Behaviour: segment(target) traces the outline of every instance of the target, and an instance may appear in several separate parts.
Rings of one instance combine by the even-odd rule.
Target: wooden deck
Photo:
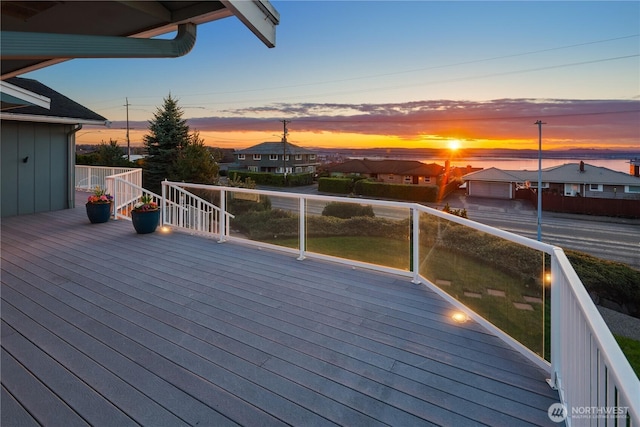
[[[407,278],[314,260],[298,261],[291,255],[178,233],[137,235],[127,220],[90,225],[82,208],[2,219],[1,425],[196,426],[342,425],[346,426],[491,425],[495,426],[554,425],[547,416],[548,407],[558,398],[545,382],[545,374],[476,323],[455,324],[449,319],[452,307],[424,286],[411,284]]]

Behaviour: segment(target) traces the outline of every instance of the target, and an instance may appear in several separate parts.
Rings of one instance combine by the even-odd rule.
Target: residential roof
[[[542,170],[542,179],[544,182],[561,183],[576,183],[614,185],[640,185],[640,178],[621,172],[602,167],[592,165],[584,163],[583,171],[580,170],[580,163],[568,163],[566,164],[546,168]],[[538,180],[538,171],[508,170],[502,170],[494,168],[483,169],[483,170],[464,175],[462,178],[466,181],[520,182],[524,182],[528,181],[532,182]]]
[[[282,154],[286,149],[286,154],[292,155],[305,154],[316,154],[312,151],[287,142],[284,148],[282,140],[280,142],[264,142],[242,150],[236,150],[234,154],[251,154],[249,155],[258,154]]]
[[[503,182],[522,182],[528,180],[522,178],[522,171],[504,170],[493,167],[483,169],[467,174],[462,177],[465,181],[480,181]]]
[[[328,170],[332,172],[371,174],[386,174],[409,175],[432,176],[438,176],[444,172],[444,167],[434,163],[426,164],[418,161],[387,159],[382,160],[360,159],[353,159],[348,161],[330,166]]]
[[[0,118],[4,120],[27,120],[37,122],[43,122],[85,124],[106,124],[107,119],[36,80],[18,77],[14,77],[6,80],[9,84],[25,89],[25,90],[50,99],[50,109],[35,105],[30,105],[22,106],[5,110],[5,102],[2,106],[3,110],[0,114]]]

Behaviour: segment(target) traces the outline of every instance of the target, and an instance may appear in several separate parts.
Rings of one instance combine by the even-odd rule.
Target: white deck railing
[[[221,221],[223,211],[217,206],[187,191],[186,188],[198,189],[197,184],[177,183],[170,183],[166,181],[162,183],[162,201],[164,206],[162,223],[168,225],[199,234],[211,235],[220,237],[229,234],[228,228],[223,233],[221,228],[224,224],[229,225],[229,221]],[[234,217],[227,213],[227,216]]]
[[[164,208],[163,224],[214,235],[222,242],[229,240],[270,247],[297,255],[298,259],[314,257],[405,275],[415,283],[424,283],[476,321],[490,329],[499,337],[549,373],[549,385],[557,389],[566,413],[566,425],[621,425],[640,426],[640,382],[616,342],[565,255],[562,249],[414,203],[338,197],[169,182],[165,181],[160,202]],[[551,259],[551,313],[550,328],[551,338],[550,363],[478,314],[447,292],[445,286],[438,287],[424,276],[424,263],[431,254],[421,254],[420,235],[420,222],[424,215],[466,227],[545,254]],[[382,217],[409,219],[408,242],[410,257],[407,270],[307,251],[307,223],[311,216],[318,215],[317,208],[331,202],[366,204],[374,207]],[[259,201],[260,197],[250,195],[266,197],[279,203],[279,208],[298,214],[297,233],[297,247],[293,248],[231,235],[229,223],[233,215],[226,212],[228,201],[234,198]],[[187,192],[186,188],[208,192],[218,198],[219,206]]]
[[[103,188],[107,187],[106,177],[116,175],[121,175],[128,181],[135,185],[142,186],[142,169],[138,168],[116,167],[77,165],[75,167],[75,189],[81,191],[91,191],[97,186]],[[126,177],[120,174],[127,174]]]
[[[221,207],[224,211],[228,193],[256,194],[274,198],[291,200],[290,209],[294,209],[299,216],[299,245],[294,251],[277,245],[268,246],[298,254],[298,260],[307,257],[326,258],[336,261],[376,268],[381,270],[408,275],[414,283],[423,283],[437,292],[478,322],[491,329],[494,333],[538,365],[549,372],[551,386],[557,389],[565,408],[567,425],[640,425],[640,382],[616,342],[561,248],[546,244],[462,218],[418,204],[364,199],[358,199],[223,187],[192,185],[197,188],[219,191]],[[365,203],[381,209],[399,209],[411,212],[411,259],[421,260],[419,240],[419,220],[421,213],[435,216],[547,254],[551,259],[551,342],[550,363],[545,360],[468,308],[421,274],[419,262],[413,262],[409,272],[383,266],[376,266],[351,260],[346,260],[307,251],[305,227],[308,216],[307,209],[315,202]],[[252,242],[229,235],[229,226],[225,225],[226,234],[219,237],[221,241],[232,239],[263,246],[265,242]]]

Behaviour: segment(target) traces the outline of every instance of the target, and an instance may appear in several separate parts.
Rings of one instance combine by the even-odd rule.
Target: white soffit
[[[268,1],[256,0],[252,1],[240,0],[222,0],[222,3],[262,41],[266,45],[271,48],[275,47],[276,43],[276,31],[275,27],[279,24],[279,14]]]

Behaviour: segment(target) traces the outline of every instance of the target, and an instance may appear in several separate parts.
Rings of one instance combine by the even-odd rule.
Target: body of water
[[[500,158],[478,157],[479,158],[457,159],[451,160],[451,166],[462,167],[469,165],[474,168],[483,168],[485,169],[493,167],[504,170],[538,170],[538,159],[528,158]],[[542,169],[546,168],[571,163],[578,163],[582,161],[589,165],[607,168],[616,171],[628,174],[630,170],[630,166],[629,159],[593,159],[579,158],[581,159],[557,158],[546,159],[542,158]],[[415,159],[425,163],[435,163],[443,165],[447,159],[430,159]]]

